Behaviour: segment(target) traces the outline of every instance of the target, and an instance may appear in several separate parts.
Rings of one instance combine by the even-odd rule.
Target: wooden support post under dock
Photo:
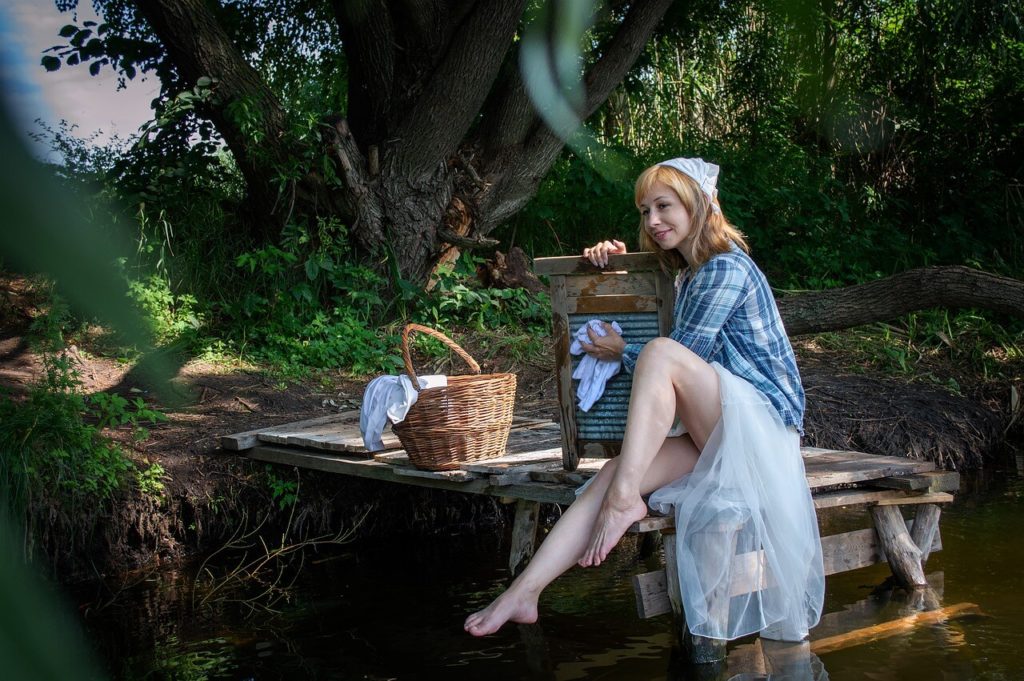
[[[521,573],[532,558],[534,553],[540,512],[540,502],[521,499],[516,502],[516,511],[513,524],[512,539],[509,562],[510,575],[513,579]]]

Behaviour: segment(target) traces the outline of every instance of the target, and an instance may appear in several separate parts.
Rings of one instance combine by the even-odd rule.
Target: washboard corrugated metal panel
[[[632,377],[624,372],[610,380],[601,399],[586,413],[577,408],[576,385],[571,376],[579,360],[570,355],[569,348],[573,334],[582,324],[593,318],[619,322],[628,342],[644,342],[660,335],[666,335],[671,327],[672,287],[670,278],[660,271],[656,258],[649,252],[610,257],[609,267],[602,270],[577,257],[541,258],[535,261],[535,272],[550,277],[554,342],[563,440],[563,465],[568,470],[574,470],[581,456],[610,456],[618,452],[623,435]]]
[[[609,381],[601,398],[586,413],[579,408],[578,401],[574,402],[578,440],[584,441],[584,448],[587,441],[604,442],[617,442],[622,441],[632,384],[632,376],[623,370]],[[656,312],[624,313],[608,315],[604,321],[616,321],[620,325],[624,339],[630,343],[643,343],[661,335]],[[578,329],[594,316],[589,314],[568,314],[570,332],[573,338]],[[583,355],[572,357],[572,368],[574,373]],[[573,381],[574,397],[579,381]]]

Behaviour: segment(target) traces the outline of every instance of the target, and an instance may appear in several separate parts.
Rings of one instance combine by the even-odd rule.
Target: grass
[[[939,385],[956,394],[961,394],[965,383],[1003,382],[1019,379],[1024,363],[1024,325],[1015,320],[1004,324],[972,311],[955,312],[936,310],[908,315],[894,322],[873,324],[843,331],[821,334],[798,344],[812,354],[817,348],[832,354],[841,354],[846,370],[859,371],[872,370],[914,381],[927,381]]]

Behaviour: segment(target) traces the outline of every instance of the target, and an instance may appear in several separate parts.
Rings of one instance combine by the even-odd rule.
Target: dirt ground
[[[85,335],[82,347],[70,346],[66,354],[75,362],[86,393],[105,391],[140,398],[167,414],[170,420],[152,427],[149,439],[134,443],[128,428],[112,433],[141,463],[159,463],[165,471],[167,504],[159,507],[135,501],[109,515],[105,539],[91,550],[108,553],[103,560],[111,569],[134,566],[160,558],[177,558],[199,550],[229,530],[215,525],[236,523],[239,516],[224,512],[224,498],[236,500],[236,513],[247,514],[242,505],[269,502],[269,496],[237,493],[238,486],[253,489],[253,467],[218,447],[219,436],[358,408],[366,378],[354,378],[330,372],[300,380],[286,380],[252,367],[231,367],[199,361],[186,362],[171,383],[171,395],[160,395],[134,377],[129,364],[99,354]],[[927,368],[932,376],[955,377],[961,392],[955,395],[937,383],[883,375],[855,363],[841,351],[823,349],[812,339],[797,339],[795,345],[807,395],[805,444],[930,459],[947,468],[975,468],[1012,446],[1004,435],[1011,418],[1010,385],[1024,390],[1022,366],[1009,372],[1014,379],[999,381],[964,375],[955,366],[939,364]],[[41,361],[25,340],[35,309],[24,281],[0,278],[0,385],[16,399],[41,375]],[[528,363],[483,365],[484,371],[514,371],[518,377],[517,411],[556,417],[557,393],[551,356]],[[322,486],[318,524],[329,525],[335,512],[329,508],[341,494],[348,502],[360,496],[328,484]],[[377,489],[363,491],[363,499],[379,498]],[[451,372],[451,367],[438,366],[430,369]],[[205,540],[196,525],[207,527]],[[481,510],[474,508],[466,512],[475,517]],[[1010,435],[1019,440],[1019,425]],[[59,531],[51,540],[60,544]]]

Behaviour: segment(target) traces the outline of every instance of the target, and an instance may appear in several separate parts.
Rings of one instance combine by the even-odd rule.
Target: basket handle
[[[479,365],[467,352],[451,339],[441,332],[419,324],[409,323],[403,328],[402,337],[402,353],[405,369],[411,380],[414,388],[418,393],[420,389],[417,376],[413,367],[410,353],[409,340],[410,333],[414,331],[434,337],[456,352],[468,365],[473,374],[480,374],[481,370]]]

